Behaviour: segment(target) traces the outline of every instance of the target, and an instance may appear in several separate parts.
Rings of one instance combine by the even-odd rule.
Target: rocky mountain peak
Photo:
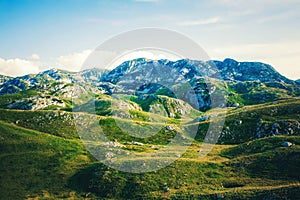
[[[233,59],[227,58],[223,61],[207,61],[207,62],[195,60],[184,59],[176,61],[160,60],[155,61],[142,58],[130,60],[123,63],[108,73],[102,80],[106,82],[117,83],[120,79],[123,76],[130,73],[138,73],[138,71],[142,72],[145,68],[149,69],[152,66],[157,66],[161,65],[169,67],[176,70],[179,73],[184,76],[185,79],[190,80],[199,76],[204,77],[209,77],[222,79],[226,81],[246,81],[269,82],[281,82],[291,84],[295,84],[295,82],[285,77],[280,74],[270,65],[264,63],[258,62],[239,62]]]
[[[222,75],[223,80],[240,81],[248,81],[269,82],[281,82],[291,84],[295,84],[295,82],[283,76],[279,73],[270,65],[264,63],[258,62],[239,62],[228,58],[223,61],[214,61],[214,65],[215,64]]]

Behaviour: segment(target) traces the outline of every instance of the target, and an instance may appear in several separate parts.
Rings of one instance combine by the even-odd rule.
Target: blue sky
[[[71,65],[76,69],[90,52],[100,44],[112,36],[122,32],[145,27],[156,27],[169,29],[177,31],[189,37],[198,43],[208,54],[213,59],[222,59],[229,57],[242,61],[257,61],[266,62],[272,65],[280,72],[290,78],[295,79],[300,78],[300,0],[294,0],[209,0],[205,1],[199,0],[182,1],[176,0],[130,0],[126,1],[88,0],[0,0],[0,73],[14,76],[29,73],[35,73],[46,68],[60,67],[71,70]]]

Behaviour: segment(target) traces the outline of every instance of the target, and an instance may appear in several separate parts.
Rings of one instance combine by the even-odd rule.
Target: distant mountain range
[[[52,105],[64,107],[68,104],[66,100],[75,96],[78,91],[83,89],[87,86],[92,87],[95,94],[104,94],[121,93],[138,95],[162,95],[174,97],[172,90],[180,84],[189,83],[197,95],[199,106],[198,110],[206,110],[210,108],[210,94],[217,89],[224,91],[224,97],[227,101],[228,106],[236,106],[262,103],[284,98],[294,97],[300,95],[300,81],[293,81],[283,76],[279,73],[271,66],[267,64],[258,62],[239,62],[232,59],[226,59],[223,61],[209,61],[205,62],[201,61],[185,59],[176,61],[162,60],[157,61],[142,58],[124,62],[119,66],[112,70],[89,69],[78,72],[69,72],[57,69],[48,70],[37,74],[14,77],[0,76],[0,95],[3,96],[0,102],[1,107],[8,107],[24,109],[30,109],[34,108],[39,109]],[[38,99],[45,98],[51,96],[60,101],[42,101],[44,106],[25,106],[29,103],[19,103],[24,100],[35,103]],[[23,92],[23,95],[18,98],[7,98],[8,94],[15,94]],[[35,91],[29,95],[24,95],[25,91]]]

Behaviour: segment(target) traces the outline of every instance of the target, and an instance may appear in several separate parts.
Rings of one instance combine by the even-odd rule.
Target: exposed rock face
[[[299,135],[300,133],[300,124],[298,121],[292,120],[282,120],[275,122],[271,123],[269,122],[265,122],[261,119],[260,118],[257,124],[256,137],[258,138],[270,136],[281,135]]]
[[[137,99],[133,101],[135,101],[142,106],[143,110],[146,111],[150,111],[150,112],[159,114],[163,116],[168,116],[174,118],[179,118],[182,116],[190,114],[190,113],[193,108],[187,103],[181,100],[167,97],[158,95],[142,95]]]
[[[238,143],[258,138],[270,137],[280,135],[285,135],[300,136],[300,124],[297,120],[293,119],[289,119],[279,120],[270,121],[262,119],[258,119],[255,124],[255,118],[248,121],[246,117],[241,125],[236,123],[240,120],[233,120],[229,122],[227,120],[226,126],[224,126],[220,134],[219,140],[218,140],[221,144],[226,143]]]
[[[95,68],[93,69],[87,69],[77,73],[73,77],[73,82],[79,82],[79,81],[83,82],[98,83],[100,81],[101,77],[107,74],[108,72],[107,70],[103,70]]]
[[[66,106],[64,102],[61,99],[48,97],[39,97],[35,96],[37,97],[28,98],[19,100],[9,105],[8,106],[9,109],[13,109],[28,110],[37,110],[44,109],[50,106],[64,107]]]

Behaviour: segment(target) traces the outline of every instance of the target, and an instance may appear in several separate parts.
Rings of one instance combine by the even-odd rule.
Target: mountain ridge
[[[0,87],[0,106],[5,108],[9,106],[13,108],[32,109],[30,108],[42,109],[50,105],[62,107],[69,107],[73,97],[77,97],[81,93],[105,94],[109,95],[116,94],[131,94],[139,96],[148,95],[164,95],[174,98],[174,93],[180,86],[188,83],[195,92],[198,102],[187,102],[198,110],[204,111],[210,108],[211,102],[210,96],[214,93],[225,92],[222,98],[227,101],[227,106],[238,106],[269,102],[279,99],[300,96],[300,90],[299,83],[291,80],[278,73],[272,66],[264,63],[256,62],[239,62],[228,58],[223,61],[203,61],[184,59],[176,61],[172,61],[164,59],[158,60],[151,60],[143,58],[126,61],[112,70],[103,70],[95,68],[85,70],[78,72],[70,72],[54,68],[35,74],[26,75],[18,77],[9,77],[1,76],[0,80],[4,80]],[[36,92],[29,92],[24,96],[13,97],[5,98],[7,94],[17,94],[31,90]],[[191,96],[185,96],[184,99],[191,100]],[[33,101],[33,105],[28,107]]]
[[[184,62],[191,63],[202,63],[215,64],[218,68],[218,69],[230,67],[235,68],[241,65],[242,64],[248,65],[252,65],[253,66],[255,64],[261,66],[266,67],[275,72],[278,74],[280,74],[275,68],[270,65],[266,63],[255,61],[237,61],[231,58],[226,58],[222,61],[218,60],[210,60],[206,61],[187,59],[182,59],[175,61],[171,61],[166,59],[152,60],[144,58],[138,58],[131,60],[125,61],[118,66],[117,66],[113,69],[111,71],[115,69],[125,65],[128,64],[130,65],[134,63],[157,62],[161,64],[176,63],[180,63]],[[13,76],[7,76],[3,74],[0,74],[0,78],[4,77],[9,78],[21,78],[30,75],[34,75],[52,73],[58,72],[65,73],[82,73],[90,70],[95,71],[100,71],[98,72],[104,71],[108,71],[110,70],[106,70],[97,68],[84,69],[78,72],[65,70],[57,68],[54,67],[40,72],[36,74],[28,74],[20,76],[16,76],[12,77]],[[300,79],[296,80],[292,80],[288,78],[284,78],[290,81],[300,81]],[[222,64],[227,64],[224,66],[219,66],[220,62]],[[284,77],[282,74],[281,76]]]
[[[148,65],[164,65],[177,70],[182,75],[187,79],[191,79],[197,76],[211,76],[226,81],[248,81],[271,82],[283,82],[289,84],[299,84],[299,80],[295,81],[288,79],[275,70],[271,65],[259,62],[238,62],[232,59],[227,58],[223,61],[212,60],[207,62],[195,60],[184,59],[176,61],[170,61],[165,59],[157,60],[150,60],[142,58],[132,60],[123,62],[123,63],[110,71],[108,70],[102,70],[97,68],[87,69],[77,72],[71,72],[55,68],[44,71],[37,74],[32,74],[15,77],[10,77],[2,75],[0,77],[0,94],[13,93],[36,87],[36,84],[44,80],[51,79],[57,81],[73,83],[79,82],[81,81],[93,83],[102,82],[107,82],[115,84],[122,76],[139,66]],[[211,70],[206,68],[213,68]]]

